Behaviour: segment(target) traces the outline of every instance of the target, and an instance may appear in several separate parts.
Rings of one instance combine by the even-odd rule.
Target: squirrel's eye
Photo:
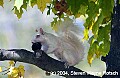
[[[36,35],[36,38],[39,38],[40,36],[41,35]]]

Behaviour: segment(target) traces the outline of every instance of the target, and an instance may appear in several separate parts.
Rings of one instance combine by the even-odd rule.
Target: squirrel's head
[[[45,41],[44,34],[45,33],[41,27],[39,30],[36,30],[37,33],[34,37],[31,42],[33,43],[40,42],[41,43]]]

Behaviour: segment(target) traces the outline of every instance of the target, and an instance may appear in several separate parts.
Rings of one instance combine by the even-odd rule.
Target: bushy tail
[[[78,36],[80,36],[80,30],[78,26],[74,25],[73,21],[70,19],[66,19],[65,21],[59,24],[59,29],[58,33],[60,37],[61,35],[64,41],[62,42],[65,42],[69,44],[71,47],[72,45],[71,49],[68,49],[73,51],[67,51],[70,52],[74,51],[72,52],[74,52],[73,55],[74,53],[73,58],[77,58],[73,61],[75,62],[75,60],[77,64],[79,62],[77,61],[82,61],[83,57],[84,59],[84,53],[85,55],[84,50],[84,46],[82,42]]]
[[[76,25],[74,24],[72,19],[68,18],[65,18],[65,20],[57,23],[56,25],[58,26],[58,31],[55,32],[60,36],[63,36],[67,34],[68,33],[73,33],[78,35],[79,33],[80,35],[80,28]]]
[[[75,55],[74,56],[76,59],[76,64],[78,61],[82,61],[84,57],[85,53],[84,50],[84,46],[81,40],[74,34],[70,32],[71,33],[68,33],[66,37],[65,35],[63,40],[65,40],[65,42],[66,42],[72,46],[74,48],[72,49],[73,48],[69,49],[73,51]]]

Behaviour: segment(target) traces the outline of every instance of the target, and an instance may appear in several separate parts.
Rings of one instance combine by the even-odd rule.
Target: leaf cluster
[[[75,19],[81,16],[81,15],[85,15],[83,16],[86,17],[86,20],[84,24],[85,29],[84,30],[84,40],[89,40],[90,46],[90,48],[88,54],[88,63],[91,64],[93,59],[96,58],[100,58],[100,56],[106,56],[108,53],[110,49],[110,35],[111,17],[112,12],[113,14],[114,0],[14,0],[14,9],[13,7],[14,12],[17,16],[18,18],[22,18],[21,17],[23,13],[23,9],[27,10],[28,5],[29,6],[34,7],[32,6],[37,5],[39,10],[43,13],[46,7],[48,10],[47,15],[49,15],[51,11],[52,12],[56,15],[53,22],[51,22],[51,28],[52,26],[53,30],[58,31],[59,29],[59,27],[57,27],[58,22],[61,22],[62,18],[64,20],[65,18],[73,15]],[[0,5],[3,6],[3,0],[0,0]],[[93,35],[91,36],[89,36],[89,32],[92,31]],[[11,1],[13,0],[9,0]]]
[[[24,78],[24,72],[25,74],[24,66],[23,65],[19,65],[18,67],[15,66],[15,62],[14,61],[10,61],[9,64],[9,66],[5,68],[7,68],[7,70],[2,70],[2,67],[0,67],[0,72],[7,72],[3,75],[7,74],[8,76],[8,78]]]

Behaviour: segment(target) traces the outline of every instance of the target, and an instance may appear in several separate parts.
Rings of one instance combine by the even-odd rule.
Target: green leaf
[[[88,43],[90,44],[94,44],[92,43],[96,40],[95,39],[94,36],[90,37]]]
[[[85,28],[91,29],[95,21],[95,18],[99,12],[99,6],[93,2],[90,2],[88,6],[88,9],[86,13],[88,14],[88,18],[87,18],[85,23],[84,24]]]
[[[106,24],[103,28],[103,26],[99,27],[98,37],[97,40],[99,43],[100,44],[99,51],[102,56],[106,56],[108,53],[110,49],[110,34],[111,26],[111,22],[109,22],[107,26]]]
[[[81,5],[84,4],[82,5],[87,5],[88,1],[86,0],[66,0],[70,10],[73,14],[74,15],[75,15],[79,12],[80,8]]]
[[[107,16],[109,17],[105,17],[103,20],[102,24],[107,24],[110,20],[111,22],[111,16]]]
[[[104,56],[105,55],[104,52],[104,44],[102,42],[99,46],[99,49],[98,49],[102,56],[103,55]]]
[[[17,16],[19,20],[20,19],[23,13],[23,11],[21,7],[19,11],[15,5],[14,7],[14,12]]]
[[[103,56],[106,56],[110,50],[110,41],[108,40],[104,40],[104,52],[103,50],[104,54]]]
[[[91,64],[94,57],[94,55],[97,51],[98,53],[98,50],[99,46],[97,41],[94,42],[94,43],[90,45],[90,47],[87,58],[88,59],[88,63]]]
[[[110,41],[106,40],[104,40],[103,43],[100,44],[99,49],[100,54],[105,57],[109,52],[110,50]]]
[[[103,15],[106,16],[111,16],[111,13],[113,13],[114,4],[114,0],[100,0],[101,2],[101,4],[100,5],[103,11]]]
[[[47,14],[48,15],[50,15],[51,6],[47,6],[48,9]]]
[[[32,6],[32,7],[37,4],[37,0],[30,0],[30,6]]]
[[[51,22],[51,26],[53,30],[58,31],[58,26],[56,25],[59,21],[57,23],[57,18],[52,18],[55,20]]]
[[[55,8],[52,8],[52,12],[55,14],[57,14],[57,10],[56,12]]]
[[[41,12],[43,12],[45,10],[46,6],[46,4],[51,2],[51,0],[37,0],[37,5]]]
[[[20,19],[23,13],[23,7],[26,11],[27,9],[27,5],[29,2],[29,0],[15,0],[14,8],[13,9],[15,14],[17,15],[18,19]]]
[[[29,2],[29,0],[24,0],[23,2],[23,6],[22,4],[21,8],[25,8],[23,9],[27,10],[27,5]]]
[[[92,1],[95,2],[98,0],[88,0],[90,2]]]
[[[99,27],[102,22],[104,18],[103,14],[101,13],[98,17],[97,21],[95,22],[92,28],[92,32],[93,32],[95,38],[97,39]]]
[[[111,22],[109,22],[109,24],[104,26],[103,28],[103,26],[99,27],[99,29],[97,41],[100,42],[104,40],[109,40],[110,39],[110,35],[108,34],[110,34],[111,26]],[[108,44],[108,46],[109,46],[109,45]]]
[[[15,2],[14,6],[16,6],[17,10],[21,10],[20,9],[23,4],[23,0],[15,0]]]
[[[104,29],[105,28],[101,26],[100,28],[99,26],[99,29],[97,41],[99,42],[103,41],[105,32]]]
[[[99,46],[97,41],[96,40],[93,44],[92,43],[89,51],[89,54],[93,54],[97,51]]]
[[[3,3],[4,5],[3,0],[0,0],[0,6],[4,7],[3,6]]]
[[[87,5],[82,5],[84,4],[80,5],[80,8],[78,12],[80,15],[85,15],[88,8]]]

